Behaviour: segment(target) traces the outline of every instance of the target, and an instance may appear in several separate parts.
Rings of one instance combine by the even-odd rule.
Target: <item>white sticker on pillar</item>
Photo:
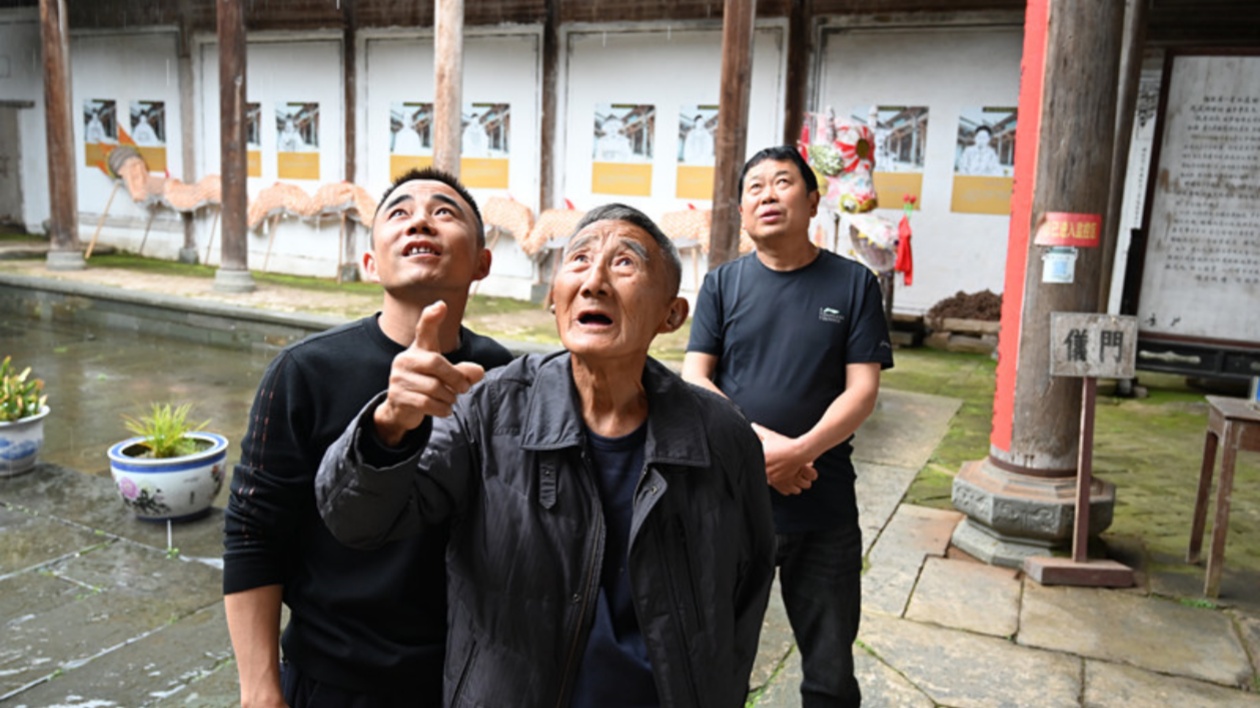
[[[1042,283],[1070,284],[1074,282],[1075,265],[1077,257],[1077,249],[1073,247],[1051,247],[1044,252],[1042,256],[1043,265],[1042,278]]]

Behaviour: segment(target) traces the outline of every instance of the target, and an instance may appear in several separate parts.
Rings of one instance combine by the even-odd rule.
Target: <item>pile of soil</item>
[[[985,321],[1000,321],[1001,311],[1001,296],[985,289],[985,291],[969,294],[959,291],[953,296],[940,301],[930,308],[926,315],[926,319],[930,321],[937,321],[947,318],[967,319]]]

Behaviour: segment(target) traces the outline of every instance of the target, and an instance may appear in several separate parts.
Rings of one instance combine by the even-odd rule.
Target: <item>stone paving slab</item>
[[[1239,614],[1235,615],[1243,642],[1248,654],[1251,658],[1253,671],[1260,677],[1260,618]]]
[[[869,462],[855,461],[855,491],[859,512],[859,525],[862,532],[863,554],[868,554],[895,511],[906,491],[918,472],[918,467],[896,467]]]
[[[0,501],[25,512],[56,518],[163,550],[167,548],[167,524],[159,522],[140,521],[123,505],[111,478],[87,474],[52,464],[40,464],[29,473],[16,477],[0,479]],[[172,544],[186,557],[204,557],[216,561],[222,557],[223,514],[221,509],[212,507],[208,515],[199,519],[171,524]]]
[[[1008,641],[901,619],[873,615],[865,616],[859,638],[879,659],[899,672],[907,681],[937,704],[957,708],[1019,707],[1026,708],[1076,706],[1081,692],[1081,659],[1069,655],[1024,647]]]
[[[905,615],[907,619],[938,624],[945,627],[1005,638],[1014,637],[1018,628],[1021,585],[1017,571],[966,560],[958,560],[930,557],[925,562]]]
[[[870,568],[862,578],[863,609],[899,617],[905,610],[925,557],[945,555],[953,529],[962,517],[961,513],[907,505],[901,505],[878,538],[869,555]]]
[[[0,548],[0,578],[38,566],[62,556],[100,544],[102,537],[86,529],[65,524],[51,518],[32,515],[0,505],[0,536],[4,537]]]
[[[779,669],[782,663],[794,646],[794,638],[781,596],[781,588],[777,576],[773,584],[765,618],[763,622],[757,655],[749,681],[751,689],[756,690],[766,685]]]
[[[1098,661],[1087,660],[1085,667],[1086,685],[1083,704],[1086,708],[1130,708],[1134,706],[1212,706],[1216,708],[1254,708],[1260,705],[1260,696],[1199,681],[1162,675],[1127,666]]]
[[[95,659],[69,669],[56,677],[21,694],[14,700],[29,706],[74,705],[117,706],[149,706],[168,699],[180,705],[194,693],[193,685],[230,663],[231,651],[223,605],[219,602]],[[231,702],[239,701],[233,669]]]
[[[216,668],[214,672],[191,683],[186,689],[153,703],[154,708],[239,708],[240,704],[237,670],[235,661],[229,661]]]
[[[5,597],[4,649],[0,649],[0,667],[4,667],[0,685],[0,698],[103,656],[221,600],[219,572],[203,564],[170,558],[160,551],[121,540],[111,540],[101,546],[48,564],[35,571],[25,571],[0,582],[0,597]],[[26,612],[9,598],[28,596],[29,608]]]
[[[923,467],[947,431],[949,422],[961,405],[961,399],[881,388],[876,409],[860,428],[854,438],[853,461],[858,462],[873,462],[894,467],[909,467],[917,471]]]
[[[1151,671],[1198,679],[1228,686],[1249,686],[1253,676],[1251,665],[1230,617],[1222,612],[1186,606],[1172,601],[1090,588],[1046,587],[1030,581],[1025,586],[1017,640],[1021,645],[1067,652],[1085,657],[1128,664]]]

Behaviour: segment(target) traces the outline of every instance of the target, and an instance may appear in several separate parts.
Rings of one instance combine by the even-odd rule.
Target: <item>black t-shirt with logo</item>
[[[726,264],[707,274],[697,299],[688,350],[718,356],[714,383],[741,408],[749,420],[793,438],[806,432],[819,421],[830,404],[845,390],[847,363],[879,363],[882,369],[891,368],[893,359],[878,281],[866,266],[822,250],[815,260],[798,270],[782,272],[769,269],[753,253]],[[770,488],[777,531],[784,534],[827,529],[857,520],[850,438],[815,460],[820,479],[801,495],[785,496]]]

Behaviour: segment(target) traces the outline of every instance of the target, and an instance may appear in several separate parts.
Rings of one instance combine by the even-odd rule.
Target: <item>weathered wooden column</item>
[[[64,0],[40,0],[40,11],[44,73],[44,89],[50,209],[49,231],[50,245],[45,265],[51,270],[77,270],[86,267],[77,233],[77,185],[71,102],[71,85],[68,24]]]
[[[343,121],[344,125],[343,144],[344,155],[343,180],[353,183],[356,179],[357,163],[357,20],[355,0],[340,0],[343,16],[343,36],[342,41],[343,59]],[[337,276],[339,282],[353,282],[359,279],[359,254],[356,247],[356,227],[342,213],[340,263]]]
[[[715,139],[715,168],[709,260],[709,268],[713,269],[737,256],[740,227],[738,181],[745,159],[751,84],[752,46],[756,0],[725,0],[723,12],[723,30],[718,123]]]
[[[559,68],[560,49],[559,44],[559,0],[544,0],[545,12],[542,39],[542,74],[540,130],[540,178],[539,211],[555,207],[555,166],[554,162],[558,103],[557,76]]]
[[[810,0],[792,0],[788,21],[787,42],[787,58],[784,119],[784,144],[795,145],[799,139],[804,117],[809,71],[809,52],[811,36],[809,25],[810,7]]]
[[[1086,0],[1030,0],[1027,6],[1014,181],[990,456],[985,460],[965,464],[953,484],[953,503],[969,517],[956,528],[953,541],[959,548],[988,562],[1017,567],[1025,557],[1069,544],[1073,532],[1075,479],[1080,427],[1081,385],[1075,378],[1050,377],[1050,312],[1097,312],[1101,261],[1097,226],[1107,208],[1115,119],[1124,4]],[[1072,281],[1043,277],[1043,257],[1051,247],[1036,243],[1041,237],[1092,234],[1092,239],[1079,242]],[[1094,480],[1090,532],[1095,535],[1111,524],[1115,488]],[[1094,229],[1040,230],[1045,224],[1094,224]]]
[[[187,183],[197,182],[196,167],[196,110],[194,74],[191,52],[192,39],[191,0],[179,0],[179,22],[176,40],[179,90],[181,162],[180,179]],[[188,211],[180,213],[184,232],[184,242],[178,254],[179,262],[196,264],[199,259],[196,241],[196,221],[194,212]]]
[[[227,292],[251,292],[254,288],[254,282],[248,270],[247,212],[248,208],[246,121],[246,76],[247,54],[244,8],[245,0],[217,0],[217,34],[219,46],[221,211],[221,259],[214,286],[215,290]]]
[[[434,118],[434,166],[458,176],[460,172],[460,164],[462,129],[462,88],[464,0],[435,0],[435,95]]]
[[[1111,290],[1116,248],[1118,243],[1125,184],[1145,45],[1147,0],[1127,0],[1120,70],[1119,74],[1120,82],[1108,206],[1103,223],[1102,260],[1099,288],[1100,310],[1106,311]]]

